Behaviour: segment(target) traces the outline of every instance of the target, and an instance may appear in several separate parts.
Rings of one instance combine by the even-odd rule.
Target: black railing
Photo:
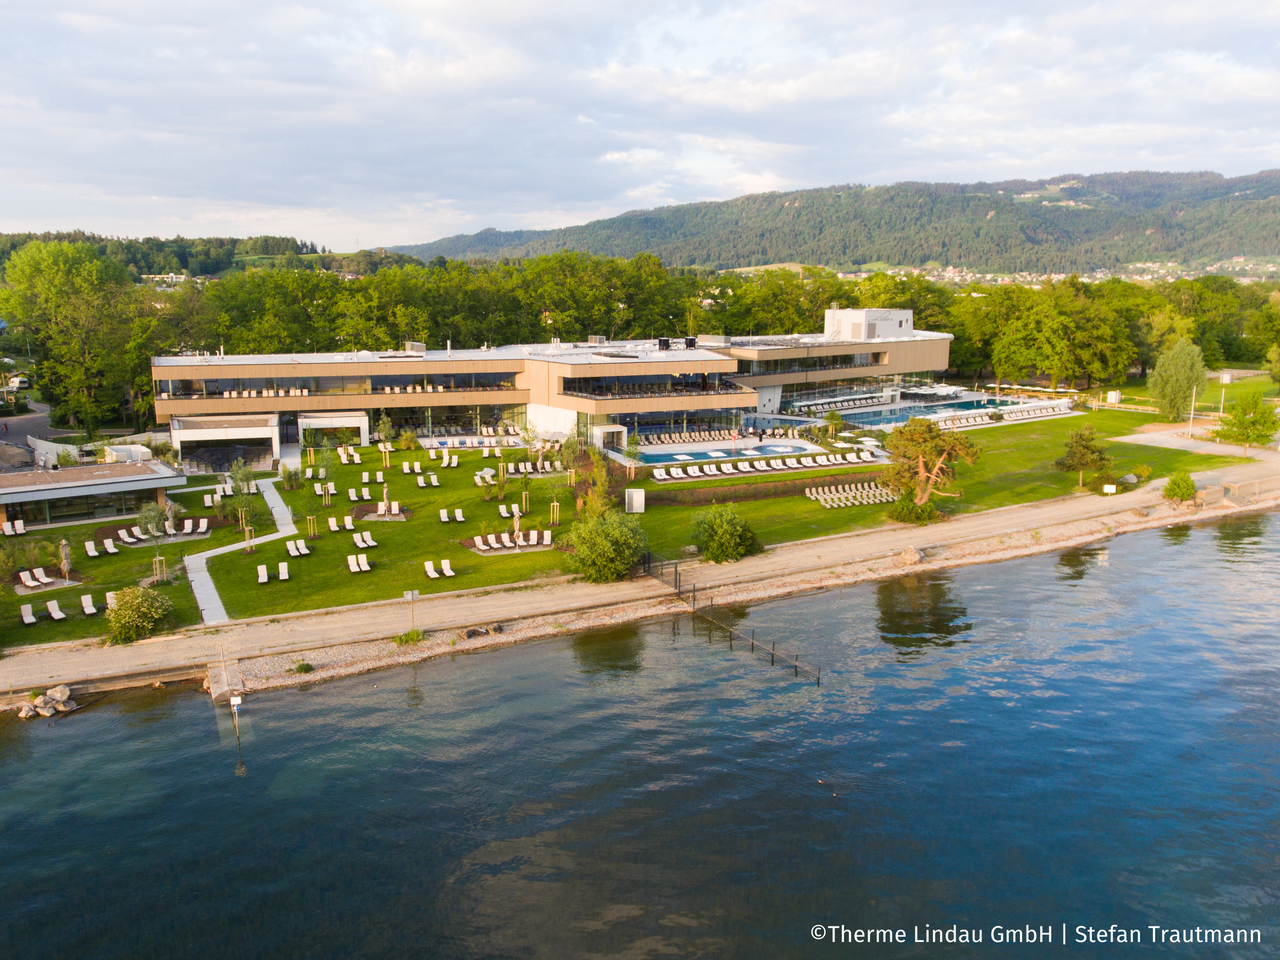
[[[736,642],[740,648],[745,648],[758,659],[792,672],[795,677],[804,677],[820,685],[821,679],[821,668],[801,660],[799,654],[778,647],[776,640],[765,638],[757,638],[754,629],[748,633],[735,627],[733,612],[725,607],[717,607],[711,599],[701,608],[697,607],[695,591],[694,613],[708,621],[712,626],[708,633],[708,642],[716,638],[715,628],[721,629],[732,651]]]
[[[641,572],[670,586],[676,591],[678,598],[683,599],[679,563],[675,561],[669,561],[650,552],[646,551],[641,562]]]

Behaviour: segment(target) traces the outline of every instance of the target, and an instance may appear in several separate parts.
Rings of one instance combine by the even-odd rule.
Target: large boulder
[[[58,701],[65,701],[70,699],[71,695],[71,691],[67,685],[63,684],[50,689],[46,691],[46,695],[53,700]]]
[[[19,718],[24,719],[29,719],[37,716],[37,712],[33,706],[29,704],[25,704],[20,707],[18,714]]]
[[[45,706],[51,707],[56,701],[52,698],[46,695],[40,695],[32,699],[32,706],[38,709]]]
[[[55,715],[56,711],[54,707],[50,705],[35,706],[36,712],[43,717],[51,717]]]
[[[57,712],[64,713],[75,710],[78,706],[74,700],[66,699],[68,700],[60,700],[55,702],[54,708]]]

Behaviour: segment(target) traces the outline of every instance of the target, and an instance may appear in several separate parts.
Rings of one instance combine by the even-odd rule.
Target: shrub
[[[404,646],[416,644],[423,640],[423,632],[419,629],[414,628],[395,637],[394,641],[397,646]]]
[[[715,563],[734,562],[751,553],[757,552],[760,548],[757,536],[732,505],[722,504],[695,513],[692,518],[692,539],[703,556]]]
[[[625,578],[639,561],[647,548],[647,540],[637,518],[614,511],[598,516],[579,520],[565,537],[566,542],[574,549],[572,564],[589,582],[597,583],[612,582]]]
[[[1149,480],[1153,471],[1149,465],[1145,464],[1141,464],[1134,468],[1132,472],[1140,482],[1144,483]]]
[[[1179,503],[1194,498],[1196,494],[1195,482],[1187,471],[1176,471],[1170,475],[1163,492],[1164,497]]]
[[[1114,485],[1117,493],[1128,492],[1136,488],[1133,484],[1123,482],[1109,471],[1103,470],[1093,476],[1086,486],[1092,492],[1096,494],[1102,494],[1106,485]]]
[[[299,674],[307,674],[313,672],[314,668],[310,663],[304,661],[300,661],[292,668],[294,673]]]
[[[398,445],[401,450],[413,450],[418,447],[418,443],[416,435],[412,429],[405,428],[400,431],[398,441]]]
[[[301,488],[303,474],[301,468],[293,468],[282,465],[280,469],[281,482],[283,489],[290,491]]]
[[[172,609],[171,601],[154,590],[142,587],[128,587],[116,592],[116,604],[105,612],[110,626],[109,641],[116,644],[130,643],[150,635],[154,628],[168,617]]]
[[[916,504],[912,493],[908,491],[901,496],[890,508],[888,512],[889,518],[898,522],[925,525],[942,520],[942,516],[933,503],[929,501],[923,504]]]

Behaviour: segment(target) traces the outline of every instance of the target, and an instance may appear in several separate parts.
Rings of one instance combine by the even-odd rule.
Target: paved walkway
[[[219,624],[124,647],[102,647],[83,641],[15,649],[0,662],[0,691],[40,688],[89,678],[134,674],[141,671],[189,667],[195,672],[225,654],[227,661],[393,636],[409,628],[410,612],[407,600],[393,600],[357,606],[236,621],[219,620],[208,596],[200,604],[208,622]],[[769,581],[808,571],[828,570],[896,555],[906,550],[958,544],[1119,513],[1161,501],[1162,480],[1130,493],[1104,498],[1084,494],[957,517],[940,525],[924,528],[895,525],[857,533],[781,545],[732,565],[690,564],[683,569],[685,586],[695,582],[699,592],[746,581]],[[606,586],[561,581],[539,586],[479,588],[423,598],[414,604],[413,615],[420,629],[439,630],[538,616],[563,616],[565,628],[573,628],[575,611],[666,597],[672,592],[665,584],[647,577]],[[1255,462],[1200,475],[1201,482],[1238,482],[1278,473],[1276,464]],[[194,587],[200,558],[242,548],[236,545],[188,557]],[[267,495],[275,513],[284,506],[272,487]],[[281,526],[294,531],[291,519],[280,516]],[[290,535],[284,531],[264,540]]]
[[[243,543],[234,543],[226,546],[186,556],[185,562],[192,589],[205,624],[221,624],[230,620],[207,567],[208,558],[245,549]],[[254,543],[263,543],[297,535],[297,529],[290,510],[274,487],[275,479],[257,480],[258,487],[271,512],[277,529],[277,533],[255,538]]]

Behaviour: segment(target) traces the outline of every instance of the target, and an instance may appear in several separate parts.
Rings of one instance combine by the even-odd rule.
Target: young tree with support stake
[[[911,493],[915,506],[926,505],[934,493],[945,496],[959,496],[959,493],[944,493],[943,488],[950,486],[955,477],[954,463],[959,459],[971,464],[978,458],[980,451],[967,437],[957,432],[943,432],[933,420],[912,417],[908,422],[892,431],[884,445],[894,459],[882,476],[880,482],[901,497]]]
[[[1083,487],[1083,471],[1088,470],[1101,470],[1110,466],[1112,462],[1106,447],[1097,436],[1093,426],[1087,425],[1081,428],[1069,431],[1066,446],[1066,454],[1054,462],[1055,469],[1066,472],[1079,472],[1079,486]]]
[[[1218,440],[1241,445],[1247,458],[1250,445],[1268,445],[1280,429],[1275,407],[1264,398],[1261,391],[1257,390],[1247,394],[1232,404],[1214,434]]]

